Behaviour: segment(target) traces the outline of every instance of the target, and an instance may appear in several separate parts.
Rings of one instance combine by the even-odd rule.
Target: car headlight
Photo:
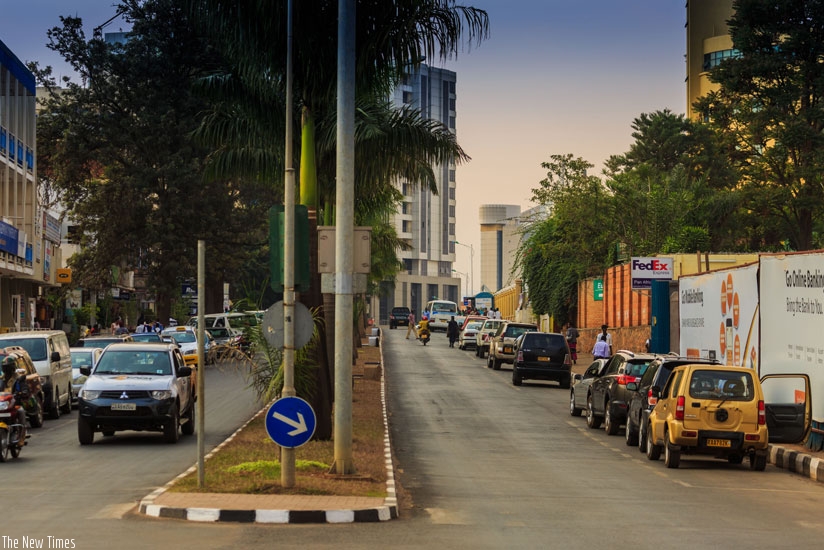
[[[151,392],[152,398],[156,400],[164,400],[168,399],[172,397],[172,392],[168,390],[155,390]]]
[[[8,409],[10,402],[11,401],[0,401],[0,411],[4,411]]]
[[[79,392],[79,396],[85,400],[94,400],[100,398],[101,391],[97,390],[88,390],[84,388]]]

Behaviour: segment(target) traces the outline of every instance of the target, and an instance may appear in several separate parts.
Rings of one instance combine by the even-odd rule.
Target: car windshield
[[[257,318],[253,315],[244,315],[242,316],[232,316],[228,317],[229,326],[234,329],[238,329],[241,330],[249,327],[258,325]]]
[[[522,334],[536,329],[530,327],[516,326],[508,326],[505,331],[504,336],[508,338],[516,338]]]
[[[144,351],[118,350],[105,352],[102,354],[94,373],[99,375],[130,374],[157,375],[168,375],[172,374],[168,353],[164,351]]]
[[[465,330],[478,330],[481,328],[482,324],[478,322],[471,322],[466,326]]]
[[[435,302],[432,306],[432,313],[457,313],[457,306],[455,303],[441,302]]]
[[[41,361],[47,359],[46,342],[45,338],[4,338],[0,343],[4,346],[19,346],[25,349],[29,354],[32,361]]]
[[[230,336],[228,329],[224,328],[211,328],[206,331],[215,338],[224,338]]]
[[[95,347],[104,348],[109,345],[115,343],[121,343],[125,341],[120,338],[94,338],[96,339],[82,340],[80,341],[81,347]]]
[[[72,351],[71,354],[72,366],[73,368],[86,367],[92,367],[92,352]]]
[[[131,335],[134,341],[141,342],[160,342],[161,340],[160,335],[156,333],[150,332],[152,333],[136,333]]]
[[[174,339],[177,343],[192,343],[196,342],[196,338],[193,331],[170,331],[162,333],[164,337],[170,337]]]
[[[566,345],[565,338],[559,335],[555,336],[547,334],[533,334],[524,337],[523,347],[536,348],[547,350],[549,354],[555,354],[562,351],[565,351]]]
[[[736,401],[749,401],[753,399],[754,395],[753,381],[750,372],[697,370],[692,375],[689,392],[691,397],[701,399],[718,399]]]

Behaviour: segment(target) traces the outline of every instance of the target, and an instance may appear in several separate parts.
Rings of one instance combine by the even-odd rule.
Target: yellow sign
[[[58,282],[62,284],[71,283],[72,279],[72,270],[68,268],[58,268],[56,271],[56,278]]]

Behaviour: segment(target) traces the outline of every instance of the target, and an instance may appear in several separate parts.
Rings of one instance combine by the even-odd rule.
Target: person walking
[[[449,347],[452,348],[454,347],[454,343],[458,340],[460,330],[457,322],[454,316],[451,316],[451,318],[447,325],[447,336],[449,340]]]
[[[606,335],[600,334],[593,348],[592,353],[594,359],[607,359],[611,355],[610,351],[610,347],[607,342]]]
[[[609,352],[611,356],[613,352],[613,342],[612,335],[607,332],[608,327],[605,323],[601,326],[602,332],[600,336],[604,336],[606,341],[609,346]]]
[[[411,333],[417,337],[415,330],[416,321],[415,320],[415,316],[414,312],[410,311],[407,319],[408,323],[408,331],[407,329],[406,339],[409,339]]]
[[[566,338],[570,352],[571,357],[573,364],[577,364],[577,340],[580,335],[578,329],[568,322],[565,326],[566,326]]]

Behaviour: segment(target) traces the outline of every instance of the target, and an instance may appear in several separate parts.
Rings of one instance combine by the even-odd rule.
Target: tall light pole
[[[474,296],[474,248],[472,244],[467,245],[456,240],[453,240],[452,243],[469,248],[470,250],[470,286],[469,290],[470,296]]]

